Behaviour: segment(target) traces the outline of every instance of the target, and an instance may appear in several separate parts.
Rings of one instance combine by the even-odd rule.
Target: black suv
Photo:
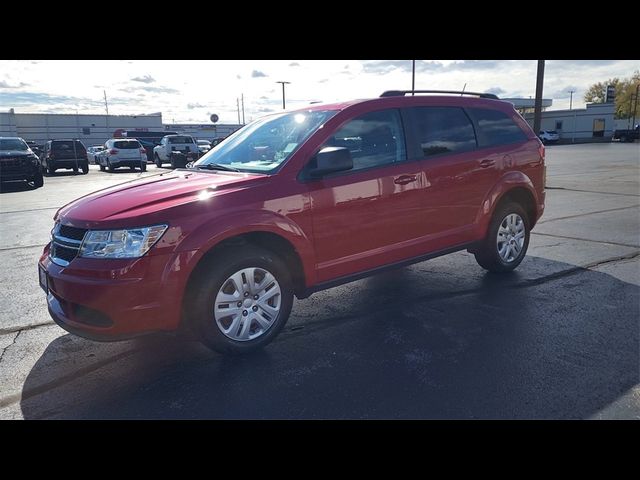
[[[44,145],[44,149],[40,158],[43,170],[45,170],[52,176],[57,169],[72,169],[76,173],[81,169],[83,174],[87,174],[89,170],[88,158],[85,146],[79,139],[62,139],[58,140],[50,140]]]
[[[35,188],[43,187],[43,176],[38,158],[23,139],[18,137],[0,137],[0,182],[24,181],[29,182],[33,182]]]

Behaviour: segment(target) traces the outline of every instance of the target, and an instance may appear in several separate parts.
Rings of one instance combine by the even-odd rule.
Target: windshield
[[[0,139],[0,150],[5,151],[10,151],[8,150],[17,151],[27,151],[29,147],[27,145],[23,140],[19,139]]]
[[[194,143],[194,141],[192,137],[184,136],[177,136],[175,137],[168,137],[168,142],[171,144],[183,144]]]
[[[330,111],[316,111],[298,112],[272,115],[259,119],[237,131],[231,136],[211,150],[195,163],[194,167],[203,166],[209,164],[217,164],[227,166],[242,171],[262,173],[271,171],[283,164],[304,141],[338,111]]]
[[[138,142],[138,141],[133,140],[135,141],[115,141],[114,144],[114,148],[121,149],[136,149],[141,148],[141,146]]]

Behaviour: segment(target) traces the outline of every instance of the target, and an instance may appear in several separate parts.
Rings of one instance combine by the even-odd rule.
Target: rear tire
[[[225,249],[205,260],[198,268],[189,284],[184,304],[187,322],[202,343],[215,351],[228,354],[240,354],[252,352],[265,346],[275,338],[287,322],[293,303],[293,291],[291,279],[287,266],[280,258],[270,251],[257,247],[236,247]],[[225,296],[234,297],[224,309],[220,299]],[[250,282],[242,272],[255,272],[256,277]],[[267,321],[262,314],[267,312],[271,317],[277,309],[275,317]],[[232,276],[240,279],[240,286],[230,280]],[[263,308],[256,305],[266,301],[271,302]],[[246,330],[247,339],[238,340],[242,335]],[[226,311],[235,312],[232,316],[225,317]],[[272,277],[263,276],[260,280],[260,275],[267,272]],[[226,333],[222,330],[228,324]],[[234,292],[228,293],[231,288]]]
[[[474,252],[475,258],[479,265],[490,272],[501,273],[512,271],[521,263],[527,252],[530,236],[530,221],[524,209],[518,203],[508,202],[498,206],[490,222],[485,238]],[[520,245],[520,234],[512,234],[521,230],[523,240]],[[515,220],[512,224],[509,220]]]
[[[155,163],[158,168],[160,168],[162,167],[162,163],[157,153],[155,154],[154,155]]]
[[[147,167],[146,163],[142,162],[140,166],[140,168],[141,172],[145,172],[147,168],[145,167]]]
[[[47,166],[47,171],[49,175],[54,175],[56,170],[56,169],[53,165],[49,163]]]
[[[101,162],[99,165],[100,171],[104,172],[105,171],[105,167]]]
[[[115,167],[113,166],[109,160],[107,160],[107,168],[110,173],[113,173],[115,171]]]
[[[85,165],[84,165],[81,167],[83,175],[84,174],[88,174],[89,170],[89,168],[88,163]]]

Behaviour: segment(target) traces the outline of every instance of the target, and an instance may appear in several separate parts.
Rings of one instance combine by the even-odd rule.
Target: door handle
[[[495,165],[495,160],[487,159],[480,161],[480,167],[482,168],[486,168],[491,167]]]
[[[415,181],[417,177],[415,176],[417,175],[403,175],[394,179],[394,184],[405,185]]]

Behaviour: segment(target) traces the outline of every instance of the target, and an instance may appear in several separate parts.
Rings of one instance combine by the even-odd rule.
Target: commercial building
[[[180,133],[190,134],[199,139],[205,139],[209,140],[220,137],[226,137],[242,126],[240,124],[162,124],[162,113],[156,113],[141,115],[114,115],[70,114],[17,113],[12,109],[7,112],[0,112],[0,136],[16,136],[41,144],[51,139],[70,138],[78,138],[87,146],[100,144],[124,131],[170,131]]]
[[[610,140],[616,128],[625,128],[626,120],[614,120],[615,105],[611,103],[600,103],[598,104],[587,104],[585,108],[567,110],[549,110],[542,113],[541,124],[541,130],[554,130],[559,133],[561,141],[567,142],[588,140],[593,141],[603,140],[602,141]],[[524,118],[533,126],[534,113],[526,113]]]

